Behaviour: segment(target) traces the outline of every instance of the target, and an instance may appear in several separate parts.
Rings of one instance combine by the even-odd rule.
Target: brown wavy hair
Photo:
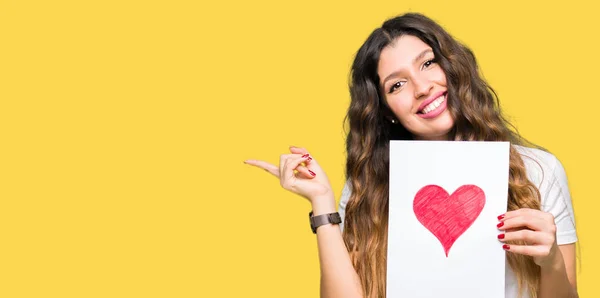
[[[389,185],[389,140],[409,140],[413,137],[401,124],[392,124],[389,118],[395,116],[387,105],[377,72],[377,66],[381,52],[397,38],[406,35],[415,36],[431,47],[435,56],[435,62],[439,64],[447,77],[448,101],[447,106],[456,124],[449,133],[449,140],[464,141],[507,141],[511,142],[508,201],[508,211],[523,208],[540,209],[540,193],[533,183],[528,180],[523,161],[513,145],[533,145],[519,135],[517,131],[501,113],[497,95],[480,75],[476,60],[471,50],[456,40],[434,21],[420,14],[409,13],[385,21],[381,27],[373,31],[358,51],[352,66],[350,78],[351,101],[346,117],[349,128],[346,141],[347,156],[346,175],[350,182],[352,193],[346,207],[343,236],[354,267],[360,278],[364,296],[370,298],[385,297]],[[526,288],[532,298],[537,296],[541,271],[531,257],[518,254],[507,254],[509,264],[517,276],[520,292]]]

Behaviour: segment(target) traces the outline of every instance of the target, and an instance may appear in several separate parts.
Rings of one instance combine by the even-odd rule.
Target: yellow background
[[[2,0],[0,10],[0,297],[317,297],[319,284],[318,258],[315,239],[308,226],[309,203],[283,190],[271,175],[241,163],[248,157],[277,161],[290,145],[307,146],[327,171],[339,199],[344,180],[344,138],[342,121],[349,102],[347,80],[352,56],[371,31],[389,17],[412,10],[425,13],[474,50],[486,78],[497,91],[505,110],[525,137],[549,149],[563,162],[568,174],[576,214],[582,254],[578,276],[581,297],[597,297],[599,267],[597,171],[600,167],[597,144],[599,100],[598,93],[599,46],[596,40],[599,23],[597,3],[579,0],[558,4],[524,1],[497,1],[493,3],[454,1],[383,1],[379,2],[263,1],[14,1]]]

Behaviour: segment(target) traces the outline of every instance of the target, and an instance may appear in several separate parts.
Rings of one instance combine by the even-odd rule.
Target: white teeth
[[[443,103],[445,99],[445,95],[444,95],[442,96],[441,96],[432,102],[428,105],[422,110],[423,114],[426,114],[434,110],[442,104],[440,103]]]

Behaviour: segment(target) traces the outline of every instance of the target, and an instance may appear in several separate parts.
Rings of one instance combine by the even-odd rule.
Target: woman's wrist
[[[540,266],[542,271],[546,272],[557,271],[564,271],[565,269],[564,260],[560,251],[561,250],[557,248],[559,247],[554,248],[556,249],[555,253],[553,255],[552,259],[543,266]]]
[[[331,194],[321,196],[317,197],[311,199],[312,208],[313,214],[314,216],[324,214],[337,212],[336,204],[334,196]]]

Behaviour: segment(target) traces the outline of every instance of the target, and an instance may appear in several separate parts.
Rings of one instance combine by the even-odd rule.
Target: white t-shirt
[[[538,149],[519,146],[514,146],[521,155],[527,172],[528,179],[539,189],[541,196],[541,210],[553,214],[557,230],[556,237],[558,245],[575,243],[577,239],[573,209],[565,171],[559,160],[553,155],[549,153]],[[505,277],[506,284],[505,288],[506,298],[518,298],[518,284],[515,275],[507,262]],[[351,194],[350,184],[348,180],[343,189],[339,206],[339,210],[342,220],[340,227],[343,231],[343,220],[345,220],[345,208]],[[521,296],[523,298],[529,298],[529,295],[524,291]]]

